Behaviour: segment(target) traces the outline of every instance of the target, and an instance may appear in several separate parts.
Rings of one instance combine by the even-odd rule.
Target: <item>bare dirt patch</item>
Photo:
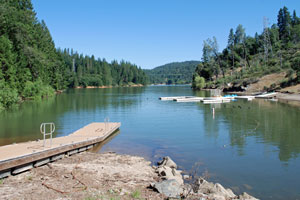
[[[110,153],[97,154],[85,152],[56,162],[40,167],[19,175],[9,177],[0,184],[0,193],[1,199],[91,199],[163,199],[162,195],[147,188],[149,184],[158,180],[158,176],[150,165],[151,163],[140,157]]]
[[[247,89],[247,93],[252,93],[264,91],[264,88],[270,88],[272,84],[279,85],[281,81],[285,78],[286,74],[285,72],[280,72],[282,73],[276,73],[267,75],[262,77],[255,83],[249,85]]]
[[[280,90],[280,92],[287,93],[300,94],[300,84],[296,85],[284,88]]]

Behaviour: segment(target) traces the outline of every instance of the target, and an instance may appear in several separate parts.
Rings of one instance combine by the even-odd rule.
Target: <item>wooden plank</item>
[[[59,154],[51,157],[51,162],[58,160],[63,158],[65,154]]]
[[[81,147],[83,148],[79,148],[78,151],[78,152],[82,152],[87,150],[87,147]]]
[[[28,164],[21,166],[16,167],[13,171],[12,169],[12,174],[15,175],[20,173],[23,172],[27,171],[33,168],[33,164],[31,163],[29,164]]]
[[[11,175],[11,170],[8,170],[0,172],[0,179],[5,178]]]
[[[50,162],[50,158],[47,158],[42,160],[36,161],[36,164],[35,162],[34,167],[39,167],[46,164]]]

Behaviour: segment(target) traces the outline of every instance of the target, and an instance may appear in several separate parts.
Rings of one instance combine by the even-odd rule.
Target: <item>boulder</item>
[[[163,157],[163,160],[159,162],[158,163],[159,168],[161,166],[166,166],[172,168],[177,169],[177,165],[176,164],[171,158],[167,156],[168,157]]]
[[[180,171],[176,170],[176,169],[165,166],[161,166],[163,167],[158,167],[156,170],[156,171],[159,175],[160,177],[161,175],[162,179],[170,180],[172,179],[176,180],[180,185],[184,184],[184,182],[181,174]]]
[[[165,180],[161,182],[155,183],[152,185],[158,192],[163,194],[168,197],[173,198],[180,198],[180,197],[183,192],[182,185],[177,182],[176,180],[172,179],[168,180]]]
[[[216,194],[221,195],[227,198],[234,198],[236,196],[232,191],[231,189],[225,189],[221,184],[217,183],[218,184],[215,184],[212,190],[212,192]]]
[[[236,196],[232,191],[231,189],[226,189],[220,184],[219,183],[215,184],[212,183],[207,181],[202,178],[201,178],[196,181],[196,183],[192,186],[194,186],[193,189],[195,193],[202,194],[206,194],[214,197],[211,199],[222,199],[220,196],[224,197],[226,199],[231,199],[236,197]]]
[[[250,195],[245,192],[241,195],[239,195],[239,199],[242,200],[259,200],[254,197]]]
[[[202,178],[199,178],[193,185],[193,189],[195,193],[200,193],[207,194],[211,193],[212,190],[214,186],[214,184],[209,182]]]
[[[224,196],[216,194],[210,194],[208,197],[208,199],[213,200],[227,200]]]

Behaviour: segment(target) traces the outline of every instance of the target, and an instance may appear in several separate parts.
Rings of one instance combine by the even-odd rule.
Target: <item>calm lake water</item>
[[[55,97],[39,102],[25,102],[17,109],[0,112],[0,145],[43,138],[39,131],[39,125],[43,122],[54,122],[56,126],[56,137],[67,135],[87,124],[97,121],[102,122],[105,117],[109,117],[110,121],[121,122],[122,124],[120,133],[104,146],[100,151],[113,151],[123,154],[129,154],[142,156],[154,162],[164,156],[168,155],[183,169],[189,172],[195,163],[199,163],[199,174],[205,173],[209,175],[209,180],[219,182],[225,186],[231,188],[237,193],[245,191],[262,199],[300,199],[300,108],[281,103],[262,100],[256,100],[249,102],[241,100],[229,103],[216,105],[205,105],[201,103],[179,103],[171,101],[161,101],[157,99],[161,96],[180,96],[184,95],[209,96],[209,92],[193,92],[189,86],[150,86],[135,88],[80,89],[68,90],[68,91]],[[212,111],[213,106],[216,110],[213,118]]]

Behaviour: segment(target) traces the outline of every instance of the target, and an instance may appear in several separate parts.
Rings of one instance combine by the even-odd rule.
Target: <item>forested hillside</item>
[[[135,65],[129,62],[121,61],[119,64],[116,60],[109,63],[104,59],[97,59],[93,56],[85,56],[76,52],[74,54],[73,50],[63,49],[65,50],[58,50],[59,53],[65,65],[67,71],[68,79],[67,83],[67,87],[76,87],[80,86],[84,87],[89,86],[123,86],[136,84],[140,84],[144,85],[147,84],[148,78],[143,70]]]
[[[215,87],[224,88],[228,90],[241,90],[250,84],[256,82],[258,78],[271,73],[282,72],[286,74],[285,78],[279,82],[271,84],[270,88],[264,88],[267,90],[273,90],[295,84],[300,83],[300,20],[294,9],[292,16],[287,7],[284,7],[279,10],[277,17],[277,23],[269,27],[268,19],[264,18],[264,26],[261,34],[256,33],[254,37],[246,35],[245,28],[239,24],[235,30],[230,29],[228,39],[228,46],[219,53],[218,44],[216,38],[208,39],[204,41],[202,62],[197,67],[193,79],[193,88],[200,89],[205,87],[210,88]]]
[[[123,61],[119,63],[115,61],[110,64],[103,59],[97,59],[93,56],[85,56],[65,50],[57,50],[53,40],[45,22],[38,20],[34,11],[33,6],[30,0],[2,0],[0,6],[0,66],[0,108],[6,108],[24,99],[34,99],[46,97],[54,94],[55,90],[61,90],[69,87],[94,85],[92,86],[113,85],[142,84],[146,84],[147,78],[144,72],[135,65]]]
[[[200,62],[201,61],[186,61],[184,62],[175,62],[163,65],[155,68],[151,70],[145,70],[146,73],[149,77],[150,83],[155,84],[187,84],[192,82],[192,80],[193,74],[197,66]]]

